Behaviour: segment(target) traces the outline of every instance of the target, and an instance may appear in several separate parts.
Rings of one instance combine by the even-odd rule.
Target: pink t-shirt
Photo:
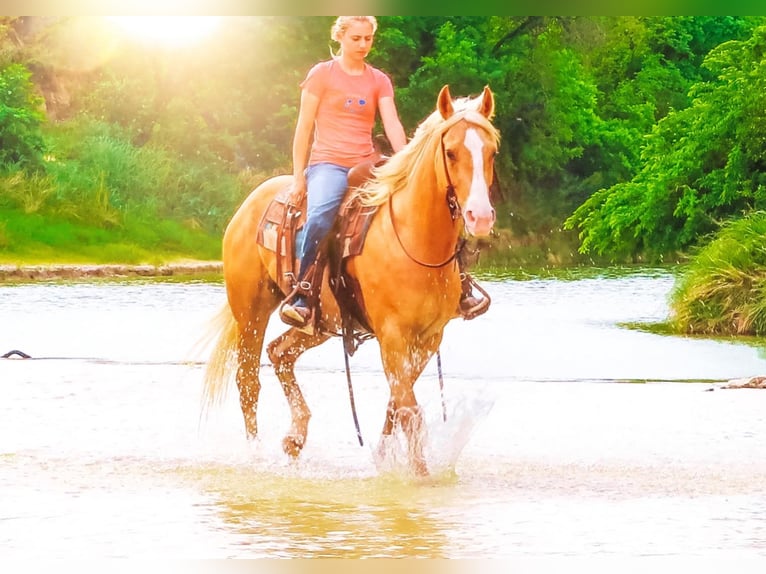
[[[379,99],[383,97],[393,97],[393,87],[390,78],[383,72],[367,64],[362,75],[348,75],[335,60],[327,60],[313,66],[300,86],[320,98],[315,121],[314,139],[309,160],[310,165],[322,162],[328,162],[350,168],[363,161],[374,158],[375,154],[372,138],[372,131],[374,127]]]

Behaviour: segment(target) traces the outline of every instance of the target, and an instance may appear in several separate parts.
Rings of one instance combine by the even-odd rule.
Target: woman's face
[[[341,47],[343,56],[356,60],[364,60],[368,54],[372,46],[374,37],[372,24],[364,21],[353,21],[345,31],[340,40]]]

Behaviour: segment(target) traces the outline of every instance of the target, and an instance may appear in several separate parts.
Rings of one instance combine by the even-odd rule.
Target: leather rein
[[[409,259],[421,266],[429,268],[441,268],[454,261],[462,249],[465,240],[457,240],[453,253],[440,263],[428,263],[420,260],[412,255],[404,245],[397,229],[394,217],[392,202],[392,196],[389,196],[388,205],[390,218],[394,234],[400,246]],[[447,204],[450,211],[451,218],[453,222],[461,216],[461,208],[456,194],[455,187],[452,181],[448,167],[446,151],[444,143],[444,137],[446,133],[441,136],[440,144],[445,175],[447,180],[446,195]]]

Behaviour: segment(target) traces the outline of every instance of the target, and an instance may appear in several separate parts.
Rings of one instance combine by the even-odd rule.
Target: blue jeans
[[[316,258],[319,246],[331,229],[348,186],[348,173],[350,169],[330,163],[320,163],[309,166],[306,171],[307,191],[307,216],[303,231],[303,240],[300,247],[300,264],[298,280],[303,280],[306,271]]]

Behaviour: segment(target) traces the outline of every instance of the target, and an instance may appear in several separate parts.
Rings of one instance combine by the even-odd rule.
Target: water
[[[728,379],[766,374],[766,360],[759,348],[742,343],[657,335],[623,328],[620,323],[660,321],[666,317],[672,276],[658,272],[576,280],[484,281],[494,301],[488,314],[471,322],[455,321],[448,326],[442,348],[447,419],[444,423],[435,363],[430,365],[415,388],[428,420],[427,457],[435,476],[427,481],[412,480],[397,461],[396,444],[388,466],[377,466],[374,455],[388,395],[374,341],[366,342],[351,360],[358,413],[366,445],[358,446],[348,403],[341,343],[336,339],[304,355],[296,370],[313,415],[308,442],[299,462],[291,462],[280,452],[280,439],[289,427],[289,410],[270,367],[264,368],[259,417],[261,436],[255,443],[246,443],[234,384],[222,405],[201,414],[201,381],[207,349],[200,337],[225,298],[222,285],[213,283],[111,282],[0,286],[0,353],[17,348],[36,358],[0,360],[0,554],[4,557],[136,557],[140,558],[371,557],[494,558],[679,556],[700,558],[703,571],[713,559],[766,558],[766,391],[719,389]],[[281,331],[275,320],[269,335]]]

